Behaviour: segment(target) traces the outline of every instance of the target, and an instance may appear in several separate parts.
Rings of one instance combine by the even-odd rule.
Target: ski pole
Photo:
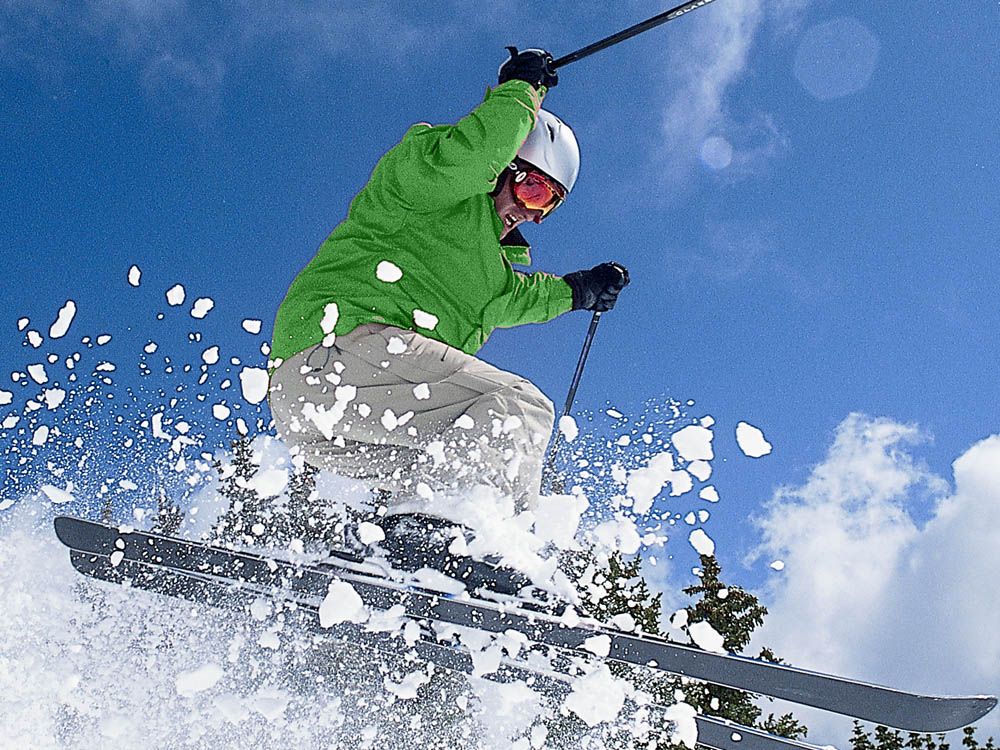
[[[555,69],[576,61],[674,19],[686,14],[713,1],[714,0],[690,0],[671,9],[571,53],[554,60],[549,67]]]
[[[601,311],[595,311],[592,318],[571,383],[565,404],[559,420],[556,424],[556,433],[548,452],[543,471],[543,475],[546,479],[542,482],[550,489],[560,493],[563,488],[561,482],[554,476],[554,462],[562,432],[559,428],[559,422],[570,413],[595,334],[601,317]]]

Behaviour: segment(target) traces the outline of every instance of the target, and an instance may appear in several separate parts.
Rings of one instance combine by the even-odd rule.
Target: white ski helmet
[[[536,167],[560,183],[566,189],[567,193],[571,191],[579,174],[580,160],[579,147],[572,129],[551,112],[540,108],[535,127],[529,134],[517,153],[518,157]]]

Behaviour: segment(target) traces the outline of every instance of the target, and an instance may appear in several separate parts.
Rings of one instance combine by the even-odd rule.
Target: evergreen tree
[[[168,499],[165,492],[161,488],[157,501],[157,512],[151,527],[151,531],[167,535],[172,535],[176,533],[182,524],[185,514],[178,505]]]
[[[949,750],[950,746],[945,734],[932,735],[928,734],[909,733],[905,736],[898,730],[893,730],[881,725],[875,727],[870,731],[865,731],[861,722],[855,721],[850,741],[852,750]],[[984,744],[976,736],[974,727],[965,727],[963,731],[962,746],[968,750],[998,750],[991,735]]]
[[[577,582],[586,613],[603,622],[626,628],[633,623],[642,632],[660,635],[661,594],[653,595],[641,574],[641,562],[639,557],[627,562],[618,554],[610,556],[606,567],[601,568],[591,553],[576,555],[567,572]],[[719,717],[792,739],[805,738],[808,729],[790,714],[762,719],[762,710],[752,703],[757,696],[741,691],[702,683],[695,683],[662,673],[621,664],[611,664],[612,671],[650,694],[661,704],[673,703],[679,696],[700,713]],[[684,588],[684,593],[697,600],[685,608],[688,623],[707,621],[724,639],[724,649],[740,654],[749,644],[753,631],[762,624],[767,611],[754,596],[741,587],[727,585],[721,578],[721,567],[715,557],[702,555],[698,584]],[[757,658],[781,663],[770,649],[764,648]],[[656,747],[670,747],[664,738]],[[560,733],[568,734],[564,726]]]
[[[323,547],[338,544],[344,529],[343,511],[336,504],[319,499],[315,494],[317,470],[304,462],[300,467],[293,466],[285,492],[275,497],[263,497],[254,489],[253,480],[260,468],[254,459],[251,438],[243,438],[232,442],[232,460],[227,465],[217,459],[215,466],[220,478],[219,492],[228,502],[228,508],[220,517],[215,526],[215,536],[222,541],[255,546],[278,545],[283,546],[293,539]]]

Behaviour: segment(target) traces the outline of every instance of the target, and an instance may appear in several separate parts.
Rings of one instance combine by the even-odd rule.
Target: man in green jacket
[[[623,267],[609,263],[561,277],[541,272],[525,274],[511,267],[530,263],[529,248],[517,227],[525,221],[541,222],[571,192],[579,170],[579,148],[570,127],[540,107],[546,91],[558,83],[548,52],[511,49],[511,57],[500,69],[499,86],[488,91],[482,104],[454,125],[415,124],[377,164],[368,183],[352,201],[347,215],[292,284],[275,318],[270,403],[279,434],[296,454],[311,465],[369,481],[384,492],[386,549],[406,558],[415,525],[449,533],[449,526],[475,527],[482,508],[469,508],[470,489],[478,484],[494,488],[500,514],[530,510],[538,500],[543,455],[555,421],[552,403],[527,380],[489,365],[474,356],[495,328],[547,321],[572,309],[609,310],[629,278]],[[401,560],[410,567],[428,560]]]

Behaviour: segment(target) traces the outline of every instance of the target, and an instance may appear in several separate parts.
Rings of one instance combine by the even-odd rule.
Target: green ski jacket
[[[514,270],[511,264],[530,264],[529,248],[516,228],[499,244],[503,226],[490,195],[499,174],[508,166],[535,123],[544,93],[517,79],[489,90],[479,107],[454,125],[417,124],[409,128],[402,140],[379,160],[366,186],[352,200],[347,217],[320,247],[314,259],[296,276],[276,314],[271,358],[273,366],[335,334],[346,334],[362,323],[378,322],[414,331],[475,355],[495,328],[549,320],[571,309],[571,288],[561,277],[541,272],[526,274]]]

